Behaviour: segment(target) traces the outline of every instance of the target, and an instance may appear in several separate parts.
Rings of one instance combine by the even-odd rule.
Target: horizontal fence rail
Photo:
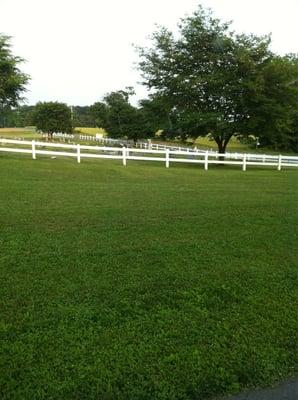
[[[72,139],[77,139],[82,141],[97,142],[107,144],[112,144],[116,145],[118,144],[122,146],[124,145],[128,147],[133,147],[146,149],[161,150],[166,150],[167,149],[172,150],[183,151],[183,150],[191,152],[198,151],[206,153],[206,150],[197,149],[197,148],[177,146],[172,146],[161,144],[153,143],[149,140],[145,142],[143,141],[139,141],[135,143],[133,140],[121,139],[115,139],[107,137],[104,137],[100,134],[93,135],[81,134],[78,135],[57,132],[52,134],[54,138],[71,140]],[[208,151],[213,152],[212,149]]]
[[[244,172],[248,166],[268,166],[277,168],[279,171],[283,167],[298,167],[298,157],[292,156],[252,154],[230,153],[221,154],[214,152],[206,152],[182,150],[172,150],[168,148],[164,149],[119,147],[115,147],[73,144],[63,144],[55,142],[44,142],[24,140],[0,139],[0,152],[31,154],[32,158],[36,159],[38,155],[71,157],[75,158],[79,164],[83,158],[122,160],[123,165],[126,165],[128,160],[145,161],[153,161],[164,162],[168,169],[171,163],[187,163],[202,164],[205,170],[208,170],[209,165],[217,164],[226,165],[239,165]],[[6,145],[14,145],[9,147]]]

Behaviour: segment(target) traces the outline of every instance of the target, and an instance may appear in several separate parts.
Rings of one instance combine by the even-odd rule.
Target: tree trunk
[[[221,154],[225,154],[226,150],[226,148],[230,140],[233,135],[231,133],[229,136],[228,134],[225,138],[220,136],[216,137],[214,137],[214,139],[216,142],[218,146],[218,153]],[[219,157],[220,162],[225,160],[225,157]]]
[[[219,141],[217,142],[218,148],[218,153],[221,154],[225,154],[226,149],[226,145],[223,141]],[[225,159],[225,157],[219,156],[219,160],[222,161],[226,160]]]

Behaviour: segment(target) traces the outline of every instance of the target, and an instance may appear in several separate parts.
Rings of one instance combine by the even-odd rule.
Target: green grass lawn
[[[0,137],[11,138],[24,138],[24,140],[41,139],[42,135],[37,132],[36,131],[34,127],[28,127],[26,128],[0,128]],[[102,133],[105,134],[104,130],[100,128],[84,127],[77,127],[79,128],[75,128],[75,133],[85,135],[95,136],[97,132],[98,133]]]
[[[256,150],[250,146],[246,144],[241,143],[236,137],[232,137],[228,143],[226,151],[229,152],[248,152],[252,153]],[[215,141],[211,140],[207,137],[198,137],[195,142],[194,145],[207,149],[211,149],[217,151],[218,147]]]
[[[1,266],[0,307],[0,400],[66,399],[145,400],[187,399],[198,400],[238,391],[246,387],[267,385],[297,373],[297,266],[298,170],[249,169],[244,173],[238,168],[212,168],[206,173],[201,166],[177,165],[166,169],[162,164],[129,162],[126,168],[116,161],[83,161],[80,166],[73,160],[41,158],[35,161],[27,157],[0,154],[0,262]]]
[[[76,133],[79,133],[83,135],[87,135],[94,136],[98,133],[102,133],[105,137],[106,133],[106,132],[104,129],[96,127],[76,127],[75,130]]]
[[[27,128],[0,128],[0,138],[16,139],[31,140],[36,139],[40,139],[41,135],[40,134],[36,132],[34,127],[29,127]]]
[[[218,146],[215,141],[207,137],[199,137],[194,141],[190,140],[186,143],[176,141],[172,142],[168,142],[160,140],[159,141],[157,136],[156,138],[151,140],[154,142],[158,142],[166,144],[171,144],[174,146],[188,146],[197,147],[202,149],[218,151]],[[232,137],[228,143],[226,151],[229,152],[248,152],[252,153],[255,152],[255,149],[247,144],[241,143],[237,137]]]
[[[255,146],[243,143],[236,137],[232,137],[227,145],[226,152],[249,153],[257,154],[290,155],[297,156],[298,154],[290,150],[274,150],[268,147],[263,147],[256,149]],[[215,141],[207,137],[198,137],[194,142],[190,141],[186,144],[181,142],[176,141],[172,142],[168,141],[169,142],[158,140],[158,138],[152,139],[154,143],[156,142],[176,146],[187,146],[196,147],[200,149],[218,151],[218,147]]]

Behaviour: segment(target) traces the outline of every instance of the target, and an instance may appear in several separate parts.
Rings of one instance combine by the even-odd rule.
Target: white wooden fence
[[[128,160],[164,162],[167,168],[173,163],[191,163],[202,164],[205,170],[208,170],[208,166],[214,164],[239,165],[245,171],[248,166],[267,166],[276,167],[279,171],[283,167],[298,167],[298,157],[290,156],[279,156],[256,154],[240,154],[228,153],[224,154],[212,153],[207,151],[203,153],[199,151],[194,152],[171,150],[167,149],[163,150],[133,148],[123,147],[89,146],[91,145],[51,143],[46,142],[4,139],[0,139],[0,153],[5,152],[30,154],[34,160],[39,155],[73,157],[80,163],[82,158],[92,158],[121,160],[124,166]],[[11,144],[15,147],[6,147]]]
[[[61,138],[66,139],[74,139],[75,137],[75,135],[74,134],[70,134],[58,132],[57,133],[53,133],[53,137]]]
[[[71,140],[72,139],[77,139],[83,141],[96,142],[105,144],[118,145],[124,145],[127,147],[133,147],[147,149],[163,150],[170,149],[168,150],[186,151],[193,152],[198,150],[204,153],[207,151],[195,148],[183,146],[173,146],[161,144],[153,143],[152,144],[151,140],[147,141],[139,141],[135,144],[133,140],[121,139],[115,139],[107,137],[100,137],[92,135],[82,134],[77,135],[57,132],[52,134],[54,138]],[[209,152],[213,152],[213,150],[209,150]]]
[[[90,135],[83,135],[81,134],[78,136],[79,140],[88,141],[93,141],[102,143],[107,144],[117,145],[118,144],[120,145],[133,146],[133,141],[124,139],[115,139],[104,137],[98,137]]]
[[[179,146],[172,146],[161,144],[152,143],[151,141],[139,141],[135,144],[133,140],[121,139],[115,139],[107,137],[99,137],[92,135],[82,134],[76,135],[57,132],[52,134],[54,138],[65,139],[71,140],[72,139],[77,139],[83,141],[96,142],[105,144],[118,145],[124,145],[127,147],[133,147],[147,149],[163,150],[167,149],[172,150],[183,151],[183,150],[191,152],[193,151],[197,151],[197,148],[185,147]],[[206,150],[199,150],[205,153]]]
[[[171,151],[175,151],[198,152],[205,153],[206,151],[207,150],[198,149],[197,147],[191,148],[193,147],[177,146],[173,146],[155,143],[154,143],[150,142],[137,142],[135,146],[136,148],[147,149],[160,150],[164,150],[168,149]],[[209,151],[212,152],[214,151]]]

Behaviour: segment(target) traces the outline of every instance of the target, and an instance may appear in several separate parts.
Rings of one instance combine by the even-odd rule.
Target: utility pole
[[[70,108],[71,112],[71,122],[72,132],[74,127],[73,120],[73,107],[71,104]]]

